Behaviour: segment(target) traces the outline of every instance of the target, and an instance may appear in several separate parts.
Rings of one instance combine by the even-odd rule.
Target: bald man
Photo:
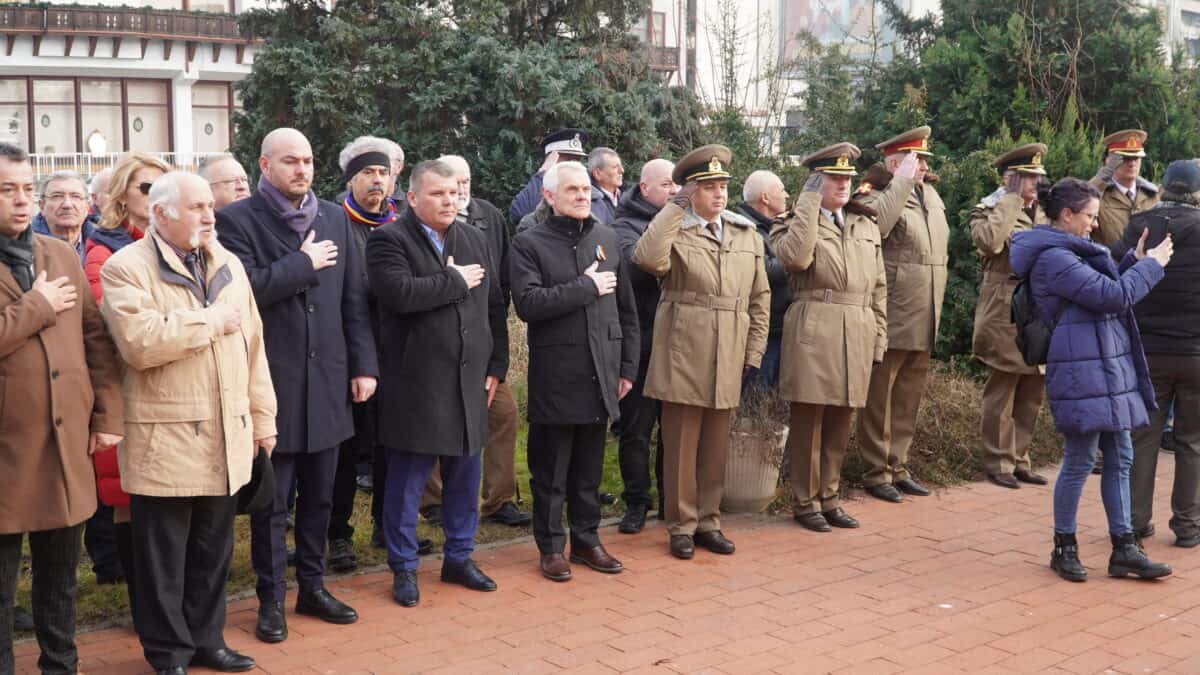
[[[624,489],[622,499],[626,505],[626,513],[619,526],[619,532],[629,534],[640,532],[644,526],[647,512],[651,504],[649,462],[652,431],[659,418],[659,401],[643,397],[643,384],[648,367],[655,314],[659,300],[659,287],[657,279],[631,263],[632,252],[649,223],[680,188],[672,179],[674,164],[666,159],[653,159],[643,165],[638,185],[623,196],[616,210],[612,227],[617,233],[623,257],[629,266],[641,333],[639,373],[633,388],[620,402],[621,416],[613,431],[619,435],[619,459]],[[658,491],[658,511],[661,518],[663,497],[662,446],[660,437],[655,467]]]
[[[296,129],[280,128],[269,133],[263,140],[259,164],[262,174],[255,193],[218,211],[216,223],[221,242],[240,259],[250,278],[264,326],[264,341],[278,403],[278,444],[271,457],[276,479],[276,491],[272,506],[251,515],[251,546],[260,606],[255,635],[264,642],[280,642],[288,637],[284,609],[287,557],[285,539],[286,501],[293,480],[297,485],[295,524],[297,612],[339,624],[356,622],[358,614],[324,589],[325,545],[340,443],[354,434],[350,402],[361,403],[372,397],[379,371],[368,305],[364,251],[354,242],[346,212],[340,206],[317,198],[311,189],[314,167],[310,142]]]
[[[770,325],[767,344],[760,369],[748,372],[743,382],[743,395],[747,395],[752,386],[760,395],[773,388],[778,383],[784,315],[791,301],[786,269],[773,253],[769,240],[771,226],[788,210],[787,202],[789,195],[781,179],[771,171],[758,170],[748,176],[743,188],[743,202],[734,210],[754,222],[764,242],[764,262],[771,292]]]

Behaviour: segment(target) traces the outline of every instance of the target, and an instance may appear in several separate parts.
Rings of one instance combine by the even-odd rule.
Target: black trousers
[[[136,612],[136,589],[137,577],[134,573],[134,549],[132,541],[132,522],[127,522],[113,524],[113,533],[116,550],[122,569],[126,571],[125,583],[127,588],[131,615]]]
[[[251,559],[257,578],[256,590],[260,602],[283,602],[286,596],[286,576],[287,556],[285,536],[288,494],[294,482],[296,489],[296,500],[294,537],[296,545],[296,576],[299,589],[303,594],[323,589],[326,539],[332,504],[332,495],[338,459],[338,448],[308,453],[288,453],[274,452],[271,456],[276,482],[276,493],[272,505],[251,515]]]
[[[650,491],[650,465],[651,443],[654,428],[659,420],[661,405],[659,401],[642,395],[649,359],[648,353],[643,358],[639,366],[639,374],[633,388],[619,403],[621,418],[614,430],[619,434],[618,454],[620,470],[624,487],[621,499],[628,505],[652,506]],[[655,474],[661,510],[663,490],[663,446],[660,432],[656,445]]]
[[[92,563],[92,569],[96,576],[111,579],[122,577],[127,573],[119,557],[115,537],[112,507],[100,504],[95,513],[86,522],[84,533],[84,546]]]
[[[77,591],[76,571],[79,562],[83,524],[69,527],[29,533],[32,568],[32,612],[37,640],[41,651],[37,666],[44,673],[75,673],[79,662],[74,641]],[[0,673],[10,674],[14,672],[13,637],[13,610],[17,583],[21,567],[22,533],[0,535]]]
[[[603,423],[584,425],[551,425],[531,423],[529,427],[527,453],[533,498],[532,523],[534,538],[541,553],[562,553],[565,547],[566,535],[562,522],[564,503],[566,508],[572,547],[593,548],[601,544],[597,532],[601,514],[598,493],[602,475],[607,425]]]
[[[131,519],[134,550],[134,571],[138,578],[137,607],[133,614],[134,622],[147,661],[156,670],[188,665],[197,649],[220,649],[225,647],[223,633],[226,615],[225,596],[227,577],[232,559],[233,523],[236,510],[236,498],[231,496],[155,497],[131,494]]]
[[[334,475],[331,499],[331,508],[327,534],[328,540],[343,539],[353,539],[354,528],[350,521],[353,513],[355,496],[357,491],[357,460],[359,456],[359,446],[357,438],[351,438],[341,444],[337,452],[337,468]]]

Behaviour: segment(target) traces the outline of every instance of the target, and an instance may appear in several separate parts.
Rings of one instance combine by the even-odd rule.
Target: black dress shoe
[[[1019,489],[1020,485],[1012,473],[997,473],[995,474],[988,474],[988,479],[995,484],[1010,489]]]
[[[260,605],[255,632],[256,637],[261,641],[269,643],[277,643],[286,640],[288,636],[288,630],[283,605],[279,602],[271,602]]]
[[[1030,484],[1039,485],[1047,485],[1048,481],[1046,478],[1029,470],[1023,469],[1019,469],[1013,472],[1014,478],[1019,481]]]
[[[616,501],[616,497],[613,493],[607,492],[599,492],[598,495],[598,500],[600,504],[605,505],[613,505]]]
[[[669,547],[671,554],[680,559],[693,559],[695,550],[693,537],[688,535],[671,535]]]
[[[257,664],[253,658],[243,655],[231,649],[226,647],[219,649],[197,649],[192,658],[191,665],[201,666],[221,672],[243,672],[254,668]]]
[[[373,476],[369,474],[356,476],[356,486],[359,491],[366,493],[372,493],[374,488],[373,481]]]
[[[1200,545],[1200,534],[1194,534],[1186,536],[1177,536],[1176,540],[1173,545],[1182,548],[1193,548]]]
[[[794,520],[802,526],[812,531],[824,533],[831,532],[832,528],[822,513],[818,512],[811,512],[809,513],[800,513],[794,514]]]
[[[506,502],[495,512],[483,518],[487,521],[513,527],[522,527],[530,524],[532,519],[530,514],[521,510],[512,502]]]
[[[831,526],[846,529],[854,529],[860,527],[859,522],[844,511],[840,506],[834,509],[822,512],[822,514]]]
[[[441,505],[432,505],[420,511],[421,515],[430,525],[441,526]]]
[[[334,624],[351,624],[358,620],[358,613],[352,608],[333,597],[325,588],[310,592],[301,592],[298,596],[296,607],[296,613],[315,617]]]
[[[29,611],[19,606],[14,606],[13,611],[13,629],[16,631],[30,632],[35,630],[33,618]]]
[[[619,532],[625,534],[635,534],[641,532],[645,524],[647,512],[647,506],[642,504],[632,504],[627,506],[626,511],[618,527]]]
[[[187,671],[185,667],[179,666],[169,668],[165,669],[156,670],[156,675],[186,675]]]
[[[333,539],[329,544],[328,564],[331,571],[338,573],[346,573],[352,571],[358,567],[358,564],[352,541],[349,539]]]
[[[734,543],[724,536],[721,531],[717,530],[716,531],[698,532],[694,535],[694,544],[711,552],[725,555],[729,555],[735,553],[735,547]]]
[[[901,503],[903,499],[902,495],[892,483],[881,483],[866,487],[866,492],[872,496],[887,502],[896,503]]]
[[[434,548],[434,544],[432,540],[427,538],[419,538],[418,543],[417,554],[423,556],[432,553]]]
[[[416,571],[410,570],[404,570],[399,572],[395,573],[393,583],[392,594],[395,601],[405,607],[412,607],[418,605],[420,596]]]
[[[441,581],[458,584],[472,590],[488,592],[497,590],[497,585],[492,579],[482,572],[473,560],[468,559],[462,563],[454,563],[444,560],[441,571]]]
[[[895,486],[902,492],[909,495],[918,496],[930,496],[930,491],[926,488],[910,478],[906,478],[895,482]]]

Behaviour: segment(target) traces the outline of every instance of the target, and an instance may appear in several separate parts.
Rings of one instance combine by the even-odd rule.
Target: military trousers
[[[481,503],[479,509],[480,517],[490,516],[508,502],[517,502],[517,482],[515,468],[515,447],[518,424],[518,410],[508,383],[500,382],[497,386],[496,393],[488,412],[488,438],[482,457]],[[420,508],[424,509],[442,502],[442,485],[440,472],[435,469],[423,493]]]
[[[834,510],[840,505],[839,495],[841,470],[849,439],[853,408],[847,407],[793,402],[790,407],[790,426],[787,444],[791,459],[790,478],[793,494],[793,509],[795,514]]]
[[[1029,470],[1031,466],[1029,453],[1036,421],[1044,395],[1044,374],[1021,374],[992,370],[983,390],[981,416],[981,432],[985,469],[990,474],[1010,473],[1018,469]]]
[[[1180,539],[1200,535],[1200,355],[1146,354],[1159,410],[1150,412],[1150,425],[1133,430],[1134,457],[1130,477],[1132,525],[1135,532],[1141,532],[1151,524],[1154,492],[1162,430],[1173,399],[1175,403],[1175,470],[1171,496],[1172,517],[1169,526]]]
[[[729,447],[732,409],[714,409],[663,401],[661,410],[660,429],[664,450],[663,474],[665,517],[670,535],[693,535],[697,533],[720,530],[720,505],[723,494],[726,459]]]
[[[919,405],[924,393],[929,370],[930,352],[903,350],[887,350],[881,363],[874,365],[870,381],[866,406],[860,411],[857,423],[857,436],[866,468],[863,482],[867,487],[911,478],[906,462],[914,435]]]

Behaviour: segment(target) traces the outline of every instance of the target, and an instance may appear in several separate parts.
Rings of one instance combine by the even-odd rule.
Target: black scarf
[[[33,248],[33,229],[31,225],[14,239],[0,234],[0,261],[7,265],[22,291],[27,292],[32,288],[33,280],[33,265],[34,261]]]

